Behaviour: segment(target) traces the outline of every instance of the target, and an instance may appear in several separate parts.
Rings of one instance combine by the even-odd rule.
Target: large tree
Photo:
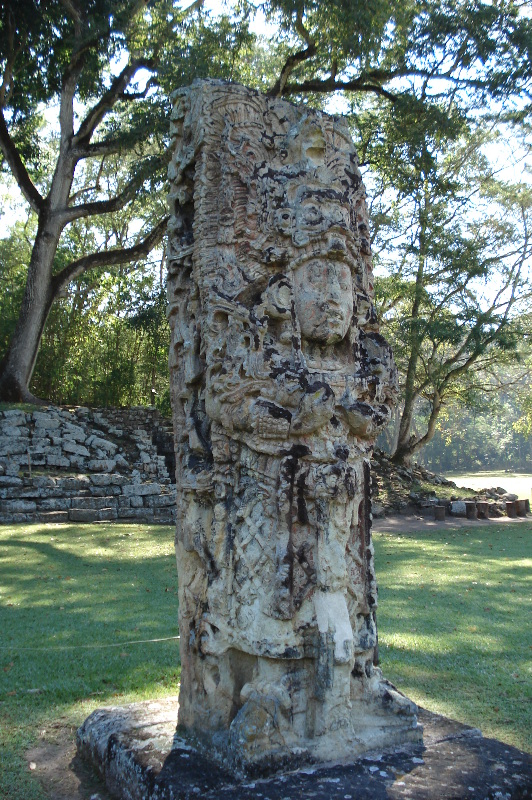
[[[530,366],[523,352],[523,360],[515,364],[491,365],[488,371],[480,370],[476,371],[478,391],[476,398],[468,392],[467,403],[449,405],[442,410],[434,437],[423,449],[419,455],[422,463],[439,472],[453,471],[504,470],[527,472],[532,468],[532,439],[528,430],[516,421],[523,409],[520,405],[520,396],[530,397]],[[418,410],[418,421],[421,425],[426,424],[426,419],[419,419],[429,410],[422,407]]]
[[[275,95],[319,104],[322,95],[338,91],[347,92],[355,106],[371,96],[390,104],[412,101],[419,115],[432,119],[431,108],[439,106],[439,124],[445,126],[444,107],[464,118],[492,98],[501,111],[512,98],[520,98],[512,116],[522,118],[530,106],[532,23],[512,0],[445,2],[438,0],[407,0],[400,4],[379,0],[368,5],[347,0],[267,0],[259,5],[278,32],[267,45],[257,43],[248,28],[253,6],[241,0],[231,15],[209,20],[198,0],[183,11],[174,0],[20,0],[0,7],[0,145],[4,168],[9,170],[38,221],[18,321],[0,367],[0,399],[32,399],[29,386],[46,318],[54,301],[68,285],[87,270],[140,259],[162,240],[165,216],[151,219],[128,246],[102,245],[67,264],[58,263],[57,252],[64,230],[76,221],[142,205],[144,195],[161,189],[164,179],[166,115],[170,90],[197,77],[222,77],[247,83]],[[103,192],[98,177],[110,156],[120,154],[128,171],[112,195]],[[42,136],[43,113],[57,107],[57,138],[51,159],[43,157],[43,142],[49,151],[49,137]]]
[[[0,144],[4,168],[8,168],[38,220],[18,320],[0,367],[0,398],[15,400],[33,400],[29,387],[45,323],[54,300],[78,277],[89,270],[140,260],[162,241],[167,220],[163,212],[146,221],[130,242],[100,241],[95,248],[66,264],[57,255],[64,230],[79,221],[113,214],[127,208],[142,220],[145,198],[163,187],[165,176],[165,112],[170,72],[176,82],[192,79],[195,69],[206,69],[208,57],[211,71],[225,75],[217,61],[228,66],[227,50],[234,53],[247,36],[245,25],[229,27],[224,19],[210,29],[198,18],[201,0],[182,11],[166,0],[151,3],[140,0],[88,0],[59,0],[47,3],[24,0],[3,6],[0,11],[0,52],[2,75],[0,90]],[[57,103],[56,131],[52,138],[43,131],[43,116]],[[114,183],[101,179],[109,174],[109,159],[119,157],[128,170],[119,169]]]
[[[426,122],[416,141],[412,138],[405,140],[396,128],[394,136],[377,137],[375,145],[368,143],[367,152],[382,183],[374,201],[378,304],[385,331],[393,346],[401,380],[401,404],[392,459],[398,463],[406,463],[433,438],[440,415],[445,406],[468,404],[468,398],[478,397],[479,374],[489,375],[489,367],[519,357],[518,346],[522,337],[522,313],[531,306],[532,290],[530,275],[532,244],[530,236],[532,190],[525,184],[512,186],[497,180],[481,149],[489,137],[477,131],[474,136],[463,123],[461,135],[443,135],[440,127],[429,137]],[[413,420],[421,400],[427,410],[425,427],[413,430]],[[388,124],[412,134],[413,128],[396,110]],[[375,128],[367,118],[365,124],[374,134]]]

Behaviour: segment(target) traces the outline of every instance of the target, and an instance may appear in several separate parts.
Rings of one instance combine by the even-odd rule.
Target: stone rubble
[[[0,524],[23,522],[90,522],[115,520],[165,523],[170,524],[175,521],[175,465],[170,424],[153,408],[112,409],[64,408],[51,407],[38,410],[11,409],[0,412]]]
[[[506,514],[506,503],[518,500],[517,495],[509,493],[502,487],[485,488],[478,491],[471,489],[467,498],[452,495],[449,499],[449,490],[458,489],[456,483],[417,464],[407,467],[397,467],[384,452],[375,449],[372,461],[372,511],[374,519],[391,513],[404,512],[412,508],[422,511],[430,510],[434,505],[444,505],[451,516],[466,516],[465,502],[473,501],[479,503],[487,503],[487,517],[499,517]],[[442,493],[442,488],[448,490]],[[427,485],[433,487],[428,490]]]

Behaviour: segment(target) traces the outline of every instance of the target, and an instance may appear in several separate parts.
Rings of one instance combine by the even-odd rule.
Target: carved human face
[[[332,344],[343,340],[349,329],[353,312],[353,289],[351,272],[348,264],[341,261],[322,259],[313,259],[306,262],[294,272],[294,291],[295,309],[299,322],[303,339],[324,344]]]

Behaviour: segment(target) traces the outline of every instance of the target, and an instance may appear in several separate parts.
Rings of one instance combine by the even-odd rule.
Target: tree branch
[[[9,53],[4,54],[5,62],[4,72],[0,89],[0,108],[4,107],[12,85],[13,75],[13,67],[15,62],[16,54],[22,48],[15,49],[15,27],[12,13],[7,14],[7,27],[9,47]]]
[[[338,80],[331,75],[328,79],[313,79],[304,81],[300,84],[292,83],[286,83],[278,96],[287,96],[298,93],[317,92],[351,91],[366,92],[370,92],[384,97],[392,102],[397,102],[398,96],[390,92],[378,83],[367,82],[369,76],[364,76],[351,80],[344,81]],[[273,89],[268,94],[273,95]]]
[[[196,0],[187,7],[180,12],[185,17],[192,13],[199,10],[204,4],[204,0]]]
[[[314,40],[303,25],[301,10],[297,16],[295,28],[307,45],[305,49],[288,56],[278,79],[272,88],[267,92],[267,96],[280,97],[285,93],[286,84],[291,73],[299,64],[313,57],[316,52],[316,45]]]
[[[157,84],[156,79],[152,76],[147,82],[144,90],[136,93],[132,92],[131,93],[123,92],[119,94],[117,99],[126,102],[139,100],[145,98],[150,88]]]
[[[442,399],[439,391],[435,388],[433,396],[429,402],[431,402],[431,411],[427,425],[427,429],[424,435],[416,439],[412,446],[412,454],[418,451],[433,438],[435,432],[437,420],[441,410],[442,403]]]
[[[92,143],[84,147],[75,147],[72,151],[73,156],[78,160],[94,157],[100,157],[109,155],[120,152],[123,147],[123,143],[119,138],[110,140]]]
[[[149,175],[153,175],[161,166],[171,158],[171,151],[169,147],[161,156],[151,161],[146,165],[130,180],[119,194],[106,200],[85,203],[66,208],[58,212],[64,225],[68,224],[78,219],[95,215],[111,213],[120,210],[133,200],[137,191]],[[147,168],[149,165],[149,172]]]
[[[82,15],[79,9],[72,0],[60,0],[61,4],[74,21],[75,31],[76,36],[80,36],[81,32]]]
[[[104,156],[101,161],[98,170],[94,186],[87,186],[75,192],[71,195],[69,199],[71,203],[73,203],[80,199],[82,196],[88,192],[96,192],[101,190],[100,182],[103,171],[105,160]]]
[[[73,280],[89,270],[97,267],[110,266],[131,262],[147,256],[153,248],[159,244],[165,234],[168,220],[166,215],[159,223],[141,242],[131,248],[122,248],[89,254],[71,263],[52,278],[52,294],[54,298]]]
[[[150,70],[154,68],[154,62],[150,59],[137,59],[126,66],[118,76],[113,81],[110,88],[104,94],[98,103],[90,110],[80,126],[74,138],[73,145],[74,147],[80,144],[88,144],[94,131],[107,113],[111,110],[122,94],[138,70],[142,68]]]
[[[398,96],[383,88],[382,83],[391,81],[395,78],[417,77],[428,80],[439,80],[446,81],[462,88],[484,89],[487,83],[481,79],[467,78],[452,75],[449,71],[439,73],[433,70],[411,69],[400,69],[393,72],[381,70],[375,70],[361,75],[357,78],[349,80],[337,80],[333,70],[329,77],[321,79],[317,78],[306,80],[299,84],[286,82],[277,96],[286,96],[299,93],[316,92],[352,91],[365,92],[372,92],[384,97],[393,102],[397,100]],[[274,96],[274,89],[280,85],[280,79],[268,94]],[[288,74],[294,69],[293,65]],[[301,51],[302,55],[307,51]],[[301,56],[299,60],[305,60]]]
[[[127,185],[124,190],[117,195],[106,200],[90,202],[76,205],[66,209],[61,213],[61,217],[64,224],[68,224],[78,219],[95,215],[111,213],[122,209],[134,198],[136,191],[143,181],[139,180],[132,180]]]
[[[84,14],[75,0],[59,0],[74,22],[75,37],[76,45],[73,50],[69,62],[64,71],[60,99],[60,108],[59,117],[62,145],[67,148],[71,142],[74,131],[74,98],[79,77],[84,68],[87,54],[91,49],[98,49],[102,36],[109,36],[110,32],[109,26],[99,30],[93,31],[91,37],[83,39],[83,30]],[[85,36],[88,29],[86,27]]]
[[[9,167],[21,191],[33,210],[38,213],[44,204],[43,198],[33,183],[22,161],[8,130],[3,113],[0,108],[0,148]]]

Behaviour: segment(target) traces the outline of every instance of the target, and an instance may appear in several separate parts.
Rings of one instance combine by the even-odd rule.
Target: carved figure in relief
[[[378,332],[372,304],[371,263],[364,192],[351,139],[339,120],[261,96],[242,87],[215,82],[201,82],[177,94],[174,114],[175,154],[170,168],[169,317],[172,334],[170,365],[178,473],[177,553],[179,574],[182,677],[179,723],[233,768],[248,773],[293,759],[350,758],[370,748],[419,738],[414,705],[384,680],[376,664],[376,588],[370,532],[369,459],[374,438],[388,419],[396,391],[395,369],[389,348]]]

